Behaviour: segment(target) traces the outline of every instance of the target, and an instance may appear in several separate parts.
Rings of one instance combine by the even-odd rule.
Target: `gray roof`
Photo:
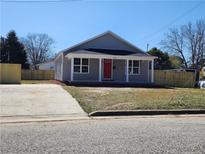
[[[68,48],[61,51],[57,54],[56,59],[60,54],[64,54],[65,55],[72,52],[76,52],[73,49],[78,46],[93,40],[98,38],[104,35],[109,34],[116,38],[120,40],[131,47],[133,47],[138,52],[134,52],[125,50],[117,50],[101,49],[83,49],[83,50],[87,50],[86,54],[87,52],[88,54],[88,51],[93,54],[97,53],[115,55],[125,55],[142,56],[147,56],[151,57],[151,55],[149,55],[149,54],[145,52],[141,49],[135,46],[122,38],[116,34],[110,31],[106,31],[108,32],[105,32],[92,38],[91,38],[80,43]],[[81,52],[82,52],[84,51],[80,51]],[[78,52],[79,54],[79,50]],[[85,53],[85,51],[84,52]]]
[[[103,54],[112,55],[127,56],[150,56],[143,52],[136,52],[125,50],[120,50],[104,49],[90,48],[88,49],[81,50],[77,51],[73,51],[75,52],[81,54],[79,53],[84,54]]]

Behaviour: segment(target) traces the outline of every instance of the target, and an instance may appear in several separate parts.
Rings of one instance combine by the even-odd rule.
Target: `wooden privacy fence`
[[[52,70],[22,70],[21,73],[22,78],[20,79],[25,80],[53,80],[54,78],[54,71]]]
[[[15,64],[1,63],[0,66],[0,84],[17,84],[21,83],[21,64]]]
[[[193,72],[183,72],[167,71],[159,70],[155,70],[154,73],[154,80],[155,84],[160,85],[168,86],[181,87],[194,87],[195,83],[195,73]]]

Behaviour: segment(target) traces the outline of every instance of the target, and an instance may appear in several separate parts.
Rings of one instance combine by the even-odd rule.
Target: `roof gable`
[[[110,31],[106,31],[108,32],[103,33],[92,38],[75,45],[62,51],[65,55],[66,54],[70,52],[73,52],[77,50],[79,50],[91,48],[102,49],[119,50],[126,50],[139,53],[142,53],[146,55],[146,53],[142,50],[125,40],[116,34]]]

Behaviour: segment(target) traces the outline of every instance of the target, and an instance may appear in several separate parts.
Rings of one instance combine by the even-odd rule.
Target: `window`
[[[74,58],[74,73],[89,73],[89,60],[85,58]]]
[[[129,74],[133,75],[141,73],[140,72],[140,61],[136,60],[129,60]]]

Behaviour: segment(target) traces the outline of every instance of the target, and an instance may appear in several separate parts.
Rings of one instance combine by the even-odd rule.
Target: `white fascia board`
[[[60,56],[63,56],[63,52],[59,54],[58,54],[56,58],[55,56],[54,62],[58,59],[59,59]]]
[[[93,58],[100,59],[98,58],[111,59],[123,59],[138,60],[153,60],[157,57],[151,56],[125,56],[115,55],[99,54],[88,54],[74,53],[70,53],[68,54],[64,57],[71,58]]]

